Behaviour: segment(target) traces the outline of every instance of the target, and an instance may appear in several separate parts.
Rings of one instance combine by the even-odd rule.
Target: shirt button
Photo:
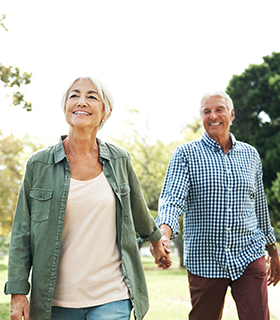
[[[232,188],[228,188],[228,191],[232,191]]]
[[[231,211],[231,208],[226,209],[229,211]]]
[[[227,248],[224,250],[228,252],[229,250],[229,248]]]

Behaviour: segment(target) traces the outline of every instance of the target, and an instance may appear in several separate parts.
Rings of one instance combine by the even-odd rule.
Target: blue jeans
[[[93,307],[83,308],[68,308],[53,306],[52,309],[52,314],[51,319],[54,320],[129,320],[131,311],[131,303],[129,299],[125,300],[121,300]]]

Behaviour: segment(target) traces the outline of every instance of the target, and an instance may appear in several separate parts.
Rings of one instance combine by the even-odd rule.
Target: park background
[[[68,133],[60,106],[61,98],[68,84],[76,77],[82,75],[96,76],[102,80],[112,93],[115,101],[115,108],[111,117],[99,134],[99,138],[117,143],[130,151],[134,167],[140,179],[147,202],[155,217],[157,208],[157,202],[169,159],[175,147],[181,142],[199,138],[202,130],[198,109],[201,97],[205,92],[217,89],[226,90],[233,98],[237,115],[231,130],[238,139],[254,145],[260,153],[264,169],[264,181],[272,220],[279,242],[280,216],[280,103],[280,82],[279,1],[195,1],[161,1],[155,0],[131,1],[50,1],[46,2],[10,0],[0,3],[0,14],[7,14],[0,27],[0,109],[0,241],[2,256],[0,262],[0,287],[6,280],[6,255],[15,203],[26,160],[29,154],[39,148],[55,143],[61,134]],[[169,312],[180,309],[179,313],[172,318],[166,313],[167,319],[186,319],[189,303],[186,274],[176,254],[173,270],[163,273],[154,269],[148,257],[142,256],[150,290],[151,308],[146,319],[164,319],[162,315],[154,314],[155,310],[162,310],[169,305]],[[280,319],[278,302],[280,298],[279,286],[269,289],[272,319]],[[0,294],[0,309],[8,310],[7,297]],[[225,309],[225,319],[237,319],[233,306],[228,313]],[[181,252],[181,244],[178,240],[174,245]]]

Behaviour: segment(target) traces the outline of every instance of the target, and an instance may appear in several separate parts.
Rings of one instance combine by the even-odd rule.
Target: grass
[[[142,259],[145,270],[149,294],[150,308],[144,320],[184,320],[188,319],[188,314],[191,308],[190,296],[188,286],[187,273],[186,269],[179,268],[179,262],[176,257],[172,257],[173,261],[173,266],[168,270],[160,270],[155,268],[152,258],[148,257],[143,257]],[[235,306],[229,293],[227,293],[226,301],[223,316],[223,320],[238,320],[237,314],[235,308]]]
[[[161,270],[156,267],[153,261],[153,258],[144,256],[142,260],[145,271],[149,294],[150,308],[144,320],[186,320],[191,307],[186,270],[178,267],[179,263],[177,258],[173,256],[173,266],[167,270]],[[0,320],[9,320],[10,306],[10,296],[4,295],[3,290],[7,277],[7,257],[0,257],[0,287],[2,288],[0,292]],[[226,297],[225,306],[223,314],[223,320],[238,320],[234,302],[228,290]],[[271,314],[271,320],[280,320],[280,319]],[[134,319],[132,316],[130,320]]]
[[[4,285],[7,279],[7,256],[3,256],[5,257],[0,257],[0,320],[7,320],[11,318],[9,318],[10,312],[10,296],[6,296],[4,293]]]

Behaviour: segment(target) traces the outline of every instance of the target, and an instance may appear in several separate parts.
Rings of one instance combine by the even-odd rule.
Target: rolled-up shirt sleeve
[[[186,213],[187,207],[187,198],[189,190],[189,177],[187,159],[186,155],[183,155],[179,145],[174,152],[170,160],[167,171],[165,180],[159,201],[159,209],[158,216],[156,222],[159,226],[163,224],[167,225],[171,228],[173,233],[171,238],[173,238],[178,234],[179,230],[179,219],[182,214]]]
[[[256,213],[258,221],[259,227],[263,231],[266,238],[266,241],[268,245],[274,243],[276,240],[273,227],[271,226],[269,213],[263,182],[263,173],[262,168],[261,161],[259,158],[259,165],[257,173],[256,189],[255,208]]]

